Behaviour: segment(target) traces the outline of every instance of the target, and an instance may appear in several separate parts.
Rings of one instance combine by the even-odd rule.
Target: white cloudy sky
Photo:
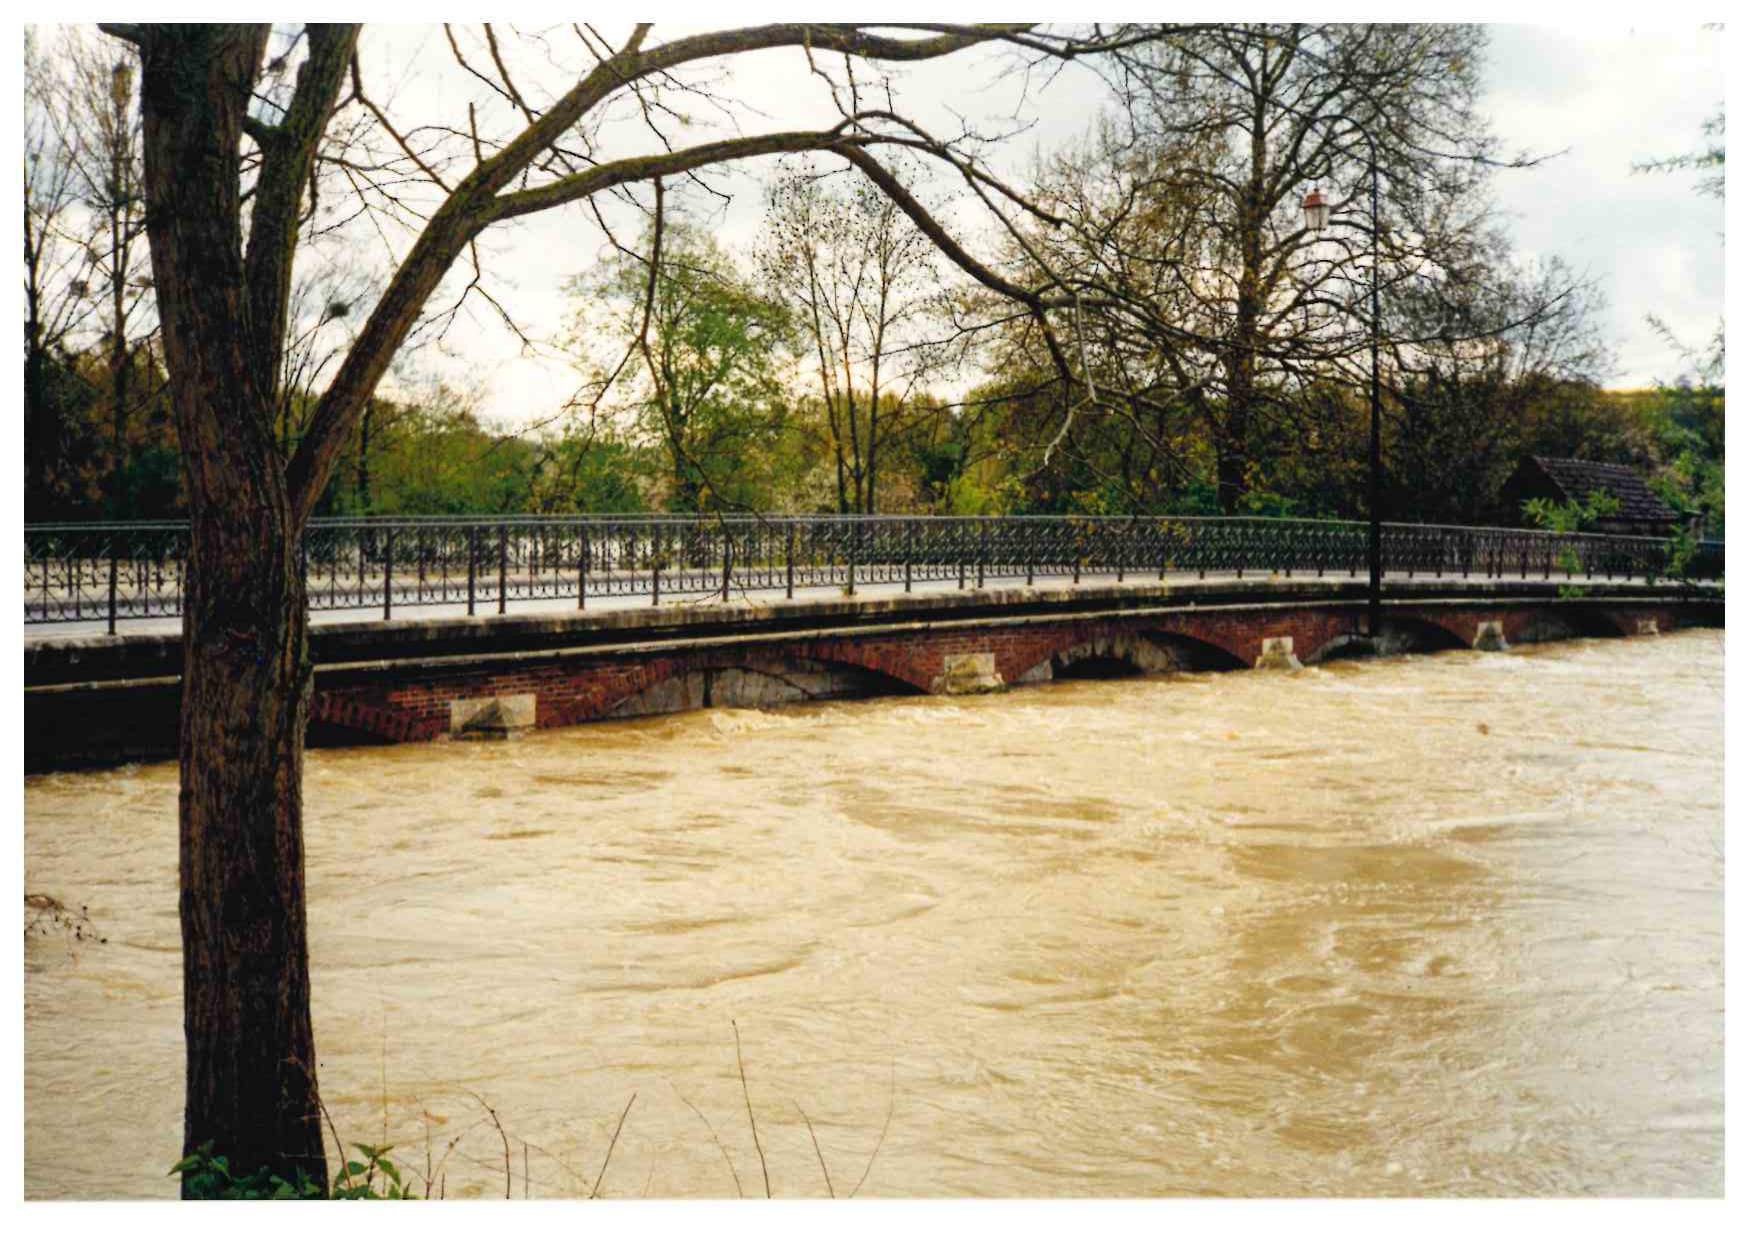
[[[1681,360],[1645,323],[1647,313],[1658,313],[1684,340],[1703,344],[1724,308],[1723,205],[1695,194],[1693,177],[1634,175],[1633,161],[1693,150],[1701,142],[1701,124],[1724,98],[1725,33],[1698,28],[1494,26],[1485,106],[1507,147],[1564,153],[1534,170],[1500,173],[1496,197],[1524,254],[1561,257],[1599,282],[1608,299],[1604,329],[1619,358],[1613,386],[1641,385],[1677,375]],[[418,354],[417,369],[478,388],[486,415],[513,423],[550,417],[572,391],[575,379],[560,360],[525,354],[483,305],[450,332],[443,348]],[[603,240],[585,213],[575,207],[487,234],[495,291],[531,336],[555,335],[564,316],[563,281],[595,260]],[[363,47],[368,78],[395,84],[394,113],[411,121],[456,111],[456,73],[440,28],[402,26],[368,31]],[[908,111],[946,129],[957,112],[991,128],[1012,114],[1017,90],[984,62],[955,58],[902,71],[899,96]],[[784,50],[749,58],[722,87],[759,115],[742,114],[745,131],[817,124],[830,108],[798,52]],[[1073,140],[1101,103],[1091,76],[1072,70],[1031,98],[1024,114],[1033,127],[1005,147],[996,163],[1019,170],[1035,152]],[[715,181],[735,199],[714,221],[720,237],[734,247],[751,244],[759,225],[757,165]],[[575,68],[574,45],[555,38],[552,59]]]

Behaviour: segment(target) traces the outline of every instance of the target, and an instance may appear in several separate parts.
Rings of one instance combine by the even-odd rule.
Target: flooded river
[[[314,1015],[325,1097],[346,1140],[397,1142],[397,1158],[451,1196],[504,1194],[507,1143],[513,1195],[588,1195],[606,1159],[603,1196],[764,1195],[796,1194],[931,1195],[1720,1194],[1723,1174],[1723,632],[1333,664],[1303,671],[1062,682],[981,699],[887,699],[760,712],[720,710],[548,732],[511,742],[313,752],[307,782]],[[25,951],[25,1190],[30,1197],[173,1195],[182,1101],[174,768],[166,765],[26,780],[25,882],[89,921],[28,936]]]

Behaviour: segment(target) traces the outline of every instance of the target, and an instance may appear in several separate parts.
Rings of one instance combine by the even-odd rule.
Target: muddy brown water
[[[720,710],[547,732],[511,742],[312,752],[307,769],[309,892],[320,1080],[344,1139],[396,1143],[396,1158],[452,1196],[505,1194],[504,1131],[514,1196],[588,1195],[631,1098],[600,1192],[607,1196],[762,1195],[766,1189],[736,1062],[736,1030],[772,1192],[907,1195],[1721,1194],[1723,1172],[1723,633],[1690,633],[1343,663],[1303,671],[1062,682],[981,699],[888,699],[757,712]],[[171,1195],[179,1141],[181,1053],[173,765],[26,780],[25,883],[89,920],[41,924],[25,945],[25,1188],[30,1197]]]

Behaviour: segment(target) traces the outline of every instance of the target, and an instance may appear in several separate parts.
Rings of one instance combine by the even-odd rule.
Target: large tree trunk
[[[253,331],[241,240],[238,169],[241,122],[266,42],[265,27],[190,26],[156,27],[141,49],[144,150],[153,269],[190,511],[191,538],[180,728],[180,911],[184,960],[184,1017],[187,1059],[184,1153],[208,1143],[240,1175],[266,1167],[292,1180],[299,1170],[326,1185],[311,1020],[301,812],[302,744],[311,682],[297,524],[272,426],[274,368]]]
[[[307,614],[296,544],[282,505],[257,508],[254,521],[204,504],[193,518],[189,606],[184,623],[184,670],[180,727],[180,867],[187,1070],[184,1152],[209,1141],[240,1172],[267,1166],[291,1180],[299,1169],[325,1185],[310,997],[301,812],[303,745],[313,675],[306,640]]]
[[[1240,214],[1241,265],[1232,329],[1223,360],[1225,375],[1225,402],[1215,439],[1219,504],[1222,514],[1234,515],[1248,488],[1247,474],[1259,348],[1264,342],[1261,336],[1261,213],[1252,194],[1245,198]]]
[[[1219,508],[1224,515],[1234,515],[1249,486],[1247,474],[1259,348],[1263,345],[1261,321],[1265,301],[1262,290],[1264,234],[1268,216],[1266,185],[1267,157],[1267,91],[1254,87],[1250,125],[1250,170],[1237,203],[1236,238],[1239,261],[1239,276],[1232,329],[1225,354],[1225,403],[1221,425],[1215,438]]]
[[[1250,410],[1254,397],[1254,363],[1240,345],[1229,354],[1226,365],[1226,389],[1224,407],[1220,413],[1214,436],[1215,445],[1218,502],[1222,515],[1235,515],[1248,486],[1247,469]]]
[[[27,319],[27,338],[24,376],[27,468],[27,519],[53,519],[50,504],[53,462],[60,457],[55,412],[50,406],[46,380],[46,354],[38,343],[40,331],[35,318]]]

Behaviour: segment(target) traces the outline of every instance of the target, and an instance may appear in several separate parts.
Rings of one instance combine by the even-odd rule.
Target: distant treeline
[[[326,514],[687,511],[701,507],[799,512],[838,510],[837,465],[827,411],[817,399],[767,402],[757,431],[701,462],[691,488],[662,444],[630,428],[587,431],[578,420],[522,432],[488,425],[461,396],[439,386],[416,400],[375,399],[321,505]],[[1394,519],[1435,522],[1515,522],[1522,517],[1499,508],[1500,487],[1523,455],[1567,456],[1631,464],[1681,511],[1703,515],[1714,533],[1723,529],[1723,390],[1689,385],[1627,391],[1532,376],[1509,384],[1429,383],[1390,395],[1384,437],[1386,507]],[[1017,379],[977,387],[960,400],[914,398],[899,431],[886,445],[878,508],[893,513],[1212,513],[1220,510],[1211,483],[1211,450],[1187,424],[1174,439],[1190,469],[1161,473],[1141,458],[1121,421],[1089,421],[1070,430],[1046,462],[1037,448],[1039,421],[1054,415],[1035,395],[1049,385]],[[42,439],[27,434],[25,514],[28,521],[159,518],[184,511],[176,439],[162,373],[142,360],[130,386],[145,395],[128,419],[119,453],[111,432],[107,356],[95,353],[53,359],[44,387],[53,405]],[[1335,387],[1319,393],[1298,432],[1277,424],[1267,441],[1247,445],[1250,468],[1242,511],[1262,515],[1357,517],[1365,515],[1367,407],[1357,393]]]

